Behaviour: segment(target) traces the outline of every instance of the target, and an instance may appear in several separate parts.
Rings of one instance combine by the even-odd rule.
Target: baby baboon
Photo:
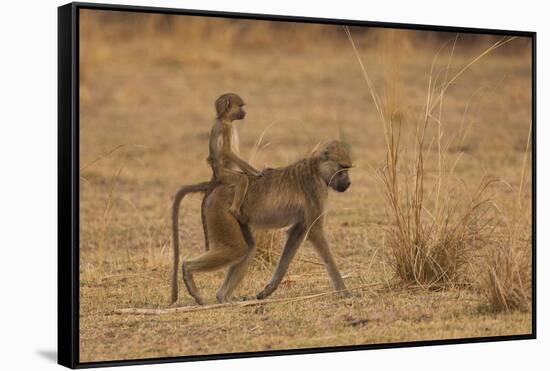
[[[236,218],[242,222],[244,221],[240,212],[241,205],[248,186],[248,177],[236,170],[235,165],[246,173],[259,176],[263,174],[241,159],[232,152],[232,142],[234,138],[238,139],[232,127],[232,121],[244,119],[246,113],[243,108],[245,104],[241,97],[233,93],[226,93],[219,97],[215,103],[216,115],[216,121],[212,129],[209,142],[209,156],[207,160],[213,171],[213,175],[211,180],[212,184],[221,183],[227,186],[232,186],[234,191],[234,196],[233,201],[230,207],[230,211]],[[201,207],[201,215],[205,244],[205,251],[209,250],[208,230],[206,225],[204,212],[206,199],[212,187],[206,191]]]
[[[302,241],[306,238],[311,242],[325,265],[335,290],[345,290],[345,285],[329,249],[324,230],[324,215],[329,187],[339,192],[345,192],[351,184],[348,171],[352,164],[347,146],[337,141],[331,141],[311,156],[286,167],[266,170],[264,177],[249,177],[248,191],[242,205],[241,211],[252,225],[262,228],[281,228],[289,226],[288,237],[278,264],[270,281],[264,289],[256,296],[261,299],[267,297],[277,288]],[[248,226],[241,224],[230,214],[228,206],[232,203],[234,195],[229,187],[215,187],[206,198],[205,207],[205,217],[211,249],[198,257],[184,261],[182,265],[184,282],[189,292],[199,304],[204,304],[193,279],[194,272],[217,270],[229,266],[224,282],[217,292],[216,297],[219,302],[226,301],[245,275],[247,267],[254,255],[256,247]],[[179,251],[177,241],[174,241],[174,267],[172,287],[172,303],[177,301],[177,274]],[[177,211],[181,197],[174,202],[173,227],[178,228]],[[198,185],[189,187],[186,192],[202,191],[207,185]]]
[[[243,100],[238,95],[231,93],[226,93],[219,97],[215,103],[217,118],[211,131],[209,143],[209,156],[207,160],[213,171],[213,182],[220,182],[225,186],[232,187],[234,196],[229,211],[238,220],[243,221],[240,210],[248,185],[248,175],[262,176],[262,173],[254,168],[249,164],[238,157],[232,150],[233,131],[232,126],[233,121],[238,120],[242,120],[246,114],[243,108],[245,104]],[[236,165],[244,174],[239,171],[234,169],[231,165]]]

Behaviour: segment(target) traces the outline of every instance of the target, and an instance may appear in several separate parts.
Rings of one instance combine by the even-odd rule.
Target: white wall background
[[[56,284],[57,126],[57,7],[65,2],[56,0],[22,1],[2,2],[0,29],[0,102],[0,252],[1,296],[0,312],[0,368],[7,370],[45,370],[59,368],[55,363],[56,341]],[[550,326],[545,314],[550,308],[548,301],[548,254],[545,250],[550,241],[548,217],[550,197],[545,194],[550,178],[544,167],[550,160],[550,134],[547,125],[549,76],[546,68],[550,65],[549,50],[550,24],[544,1],[495,1],[465,0],[450,2],[438,0],[363,1],[343,0],[327,2],[313,1],[279,0],[266,2],[247,0],[132,1],[114,0],[118,3],[199,9],[412,23],[538,31],[538,220],[538,286],[539,340],[523,341],[323,354],[128,367],[124,369],[189,370],[209,370],[232,369],[246,370],[307,369],[372,370],[397,368],[431,370],[495,369],[500,370],[541,369],[550,345]]]

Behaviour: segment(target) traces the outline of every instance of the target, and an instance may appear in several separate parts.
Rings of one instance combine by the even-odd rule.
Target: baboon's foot
[[[229,301],[226,296],[220,293],[216,293],[216,298],[218,303],[220,304],[224,303],[229,302]]]
[[[205,301],[199,296],[192,295],[198,305],[204,305],[205,303]]]
[[[229,211],[236,220],[241,224],[248,224],[249,220],[249,218],[242,214],[239,209],[231,207],[229,210]]]

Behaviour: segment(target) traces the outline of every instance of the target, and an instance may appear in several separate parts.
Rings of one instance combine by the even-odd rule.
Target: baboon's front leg
[[[285,274],[298,248],[302,242],[305,234],[305,227],[301,224],[296,224],[289,231],[287,240],[275,271],[270,281],[262,291],[257,296],[258,299],[263,299],[270,295],[277,288]]]
[[[308,238],[312,243],[316,251],[322,260],[329,275],[333,285],[334,289],[339,291],[344,290],[344,295],[349,295],[349,293],[346,289],[346,287],[341,275],[337,267],[333,257],[330,251],[329,246],[324,234],[323,228],[319,226],[320,227],[313,227],[310,232]]]

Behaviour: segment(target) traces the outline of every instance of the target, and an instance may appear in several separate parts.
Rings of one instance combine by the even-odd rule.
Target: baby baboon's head
[[[339,192],[343,192],[347,190],[351,184],[350,178],[347,170],[352,167],[352,163],[351,159],[349,146],[342,142],[334,140],[325,144],[315,155],[319,160],[319,171],[322,178],[329,187]]]
[[[232,93],[227,93],[222,95],[216,100],[215,105],[216,110],[217,118],[221,120],[229,120],[227,121],[241,120],[245,117],[246,113],[243,108],[245,104],[243,100],[239,95]]]

